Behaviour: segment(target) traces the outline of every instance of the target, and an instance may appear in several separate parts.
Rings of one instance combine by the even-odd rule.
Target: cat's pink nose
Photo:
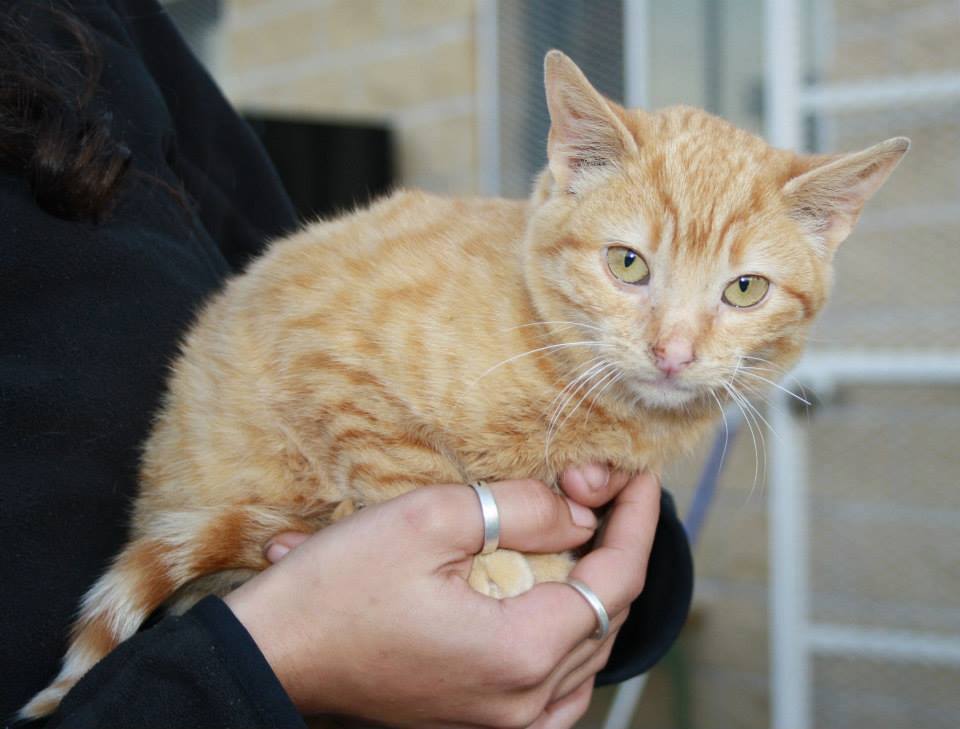
[[[695,358],[691,341],[684,338],[672,338],[657,343],[652,349],[656,367],[668,377],[672,377],[687,367]]]

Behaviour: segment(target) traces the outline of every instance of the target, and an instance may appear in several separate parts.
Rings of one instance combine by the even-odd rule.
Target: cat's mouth
[[[702,394],[704,387],[681,381],[674,377],[658,376],[646,378],[637,378],[633,380],[634,388],[641,400],[647,405],[662,408],[668,408],[681,407]]]

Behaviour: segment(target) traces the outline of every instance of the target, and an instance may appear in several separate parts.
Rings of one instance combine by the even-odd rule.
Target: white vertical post
[[[771,667],[771,725],[773,729],[811,729],[811,670],[807,631],[809,608],[808,502],[806,464],[808,458],[805,427],[799,427],[790,410],[791,403],[788,395],[776,390],[769,413],[770,426],[778,435],[767,440],[770,450],[770,482],[768,507],[770,564],[770,604],[769,608]]]
[[[603,729],[629,729],[646,686],[649,675],[645,673],[634,677],[620,684],[617,689],[603,725]]]
[[[765,131],[768,141],[774,146],[790,149],[799,149],[802,142],[800,107],[801,87],[800,64],[800,40],[799,15],[796,0],[765,0],[765,44],[764,48],[765,64],[764,92],[765,110]]]
[[[811,725],[810,657],[806,637],[809,598],[808,529],[805,464],[806,460],[805,431],[795,426],[787,396],[778,392],[770,412],[771,425],[780,435],[771,439],[771,483],[769,501],[770,593],[771,725],[774,729],[809,729]],[[773,146],[798,150],[802,143],[799,11],[796,0],[765,0],[765,31],[765,129],[768,140]]]
[[[629,108],[649,108],[649,35],[650,17],[648,0],[623,0],[623,54],[624,104]],[[641,699],[647,682],[647,674],[642,674],[620,684],[617,689],[603,725],[603,729],[628,729]]]
[[[648,0],[624,0],[623,7],[623,22],[624,86],[624,103],[629,108],[649,108],[649,37],[650,17]]]
[[[499,81],[498,16],[497,0],[477,0],[475,30],[476,50],[476,99],[475,108],[477,135],[478,169],[478,184],[479,192],[486,195],[499,195],[501,186],[500,149]]]

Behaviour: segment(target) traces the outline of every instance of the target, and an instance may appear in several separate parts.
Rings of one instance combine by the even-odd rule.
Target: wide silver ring
[[[469,484],[478,496],[482,512],[484,541],[483,546],[479,554],[488,554],[497,550],[499,545],[500,529],[500,522],[499,511],[492,490],[483,480]]]
[[[609,634],[610,624],[609,617],[605,608],[600,600],[590,587],[580,580],[575,578],[567,577],[566,583],[575,589],[586,601],[595,613],[597,621],[597,628],[591,638],[595,640],[602,640]]]

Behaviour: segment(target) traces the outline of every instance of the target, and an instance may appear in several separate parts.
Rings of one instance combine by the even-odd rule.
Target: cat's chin
[[[668,410],[685,408],[695,401],[699,401],[704,396],[704,391],[699,388],[664,379],[637,381],[633,383],[633,387],[639,399],[645,407]]]

